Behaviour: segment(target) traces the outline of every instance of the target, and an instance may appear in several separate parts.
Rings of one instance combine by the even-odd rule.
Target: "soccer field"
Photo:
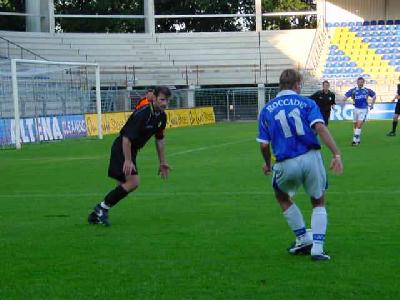
[[[89,226],[86,221],[88,213],[115,184],[106,177],[110,145],[115,136],[107,136],[104,140],[84,139],[22,146],[22,151],[8,150],[0,151],[0,251],[1,255],[0,282],[0,299],[395,299],[399,299],[400,207],[399,167],[400,137],[393,138],[385,137],[391,122],[371,122],[364,126],[361,146],[354,148],[350,146],[352,131],[350,122],[332,122],[330,128],[343,153],[344,173],[341,177],[329,176],[329,189],[327,194],[328,228],[326,247],[333,260],[327,262],[312,262],[308,256],[290,256],[285,250],[294,238],[273,196],[269,178],[261,173],[262,160],[256,140],[257,123],[224,123],[208,126],[167,130],[167,158],[173,170],[168,181],[163,181],[156,176],[158,166],[153,141],[138,156],[138,166],[142,185],[110,212],[111,227]],[[309,227],[311,208],[305,193],[301,190],[294,200],[302,208]],[[325,163],[331,157],[324,148]]]

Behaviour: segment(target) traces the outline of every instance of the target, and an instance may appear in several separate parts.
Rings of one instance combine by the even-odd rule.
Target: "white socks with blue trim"
[[[361,129],[357,128],[355,130],[354,128],[353,142],[358,143],[360,142],[361,133]]]
[[[301,242],[305,241],[306,239],[306,231],[304,219],[302,214],[300,210],[297,206],[297,205],[293,203],[287,210],[283,212],[284,216],[286,219],[290,227],[296,236],[297,239]]]
[[[313,234],[313,246],[311,250],[311,255],[318,255],[323,253],[323,245],[324,243],[327,226],[327,213],[325,207],[315,207],[313,210],[311,220],[311,226]]]

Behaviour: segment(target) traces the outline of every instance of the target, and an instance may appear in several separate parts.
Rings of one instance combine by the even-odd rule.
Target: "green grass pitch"
[[[86,139],[23,146],[23,151],[8,150],[0,151],[0,250],[1,256],[0,279],[0,299],[399,299],[400,207],[399,167],[400,137],[386,138],[391,122],[371,122],[366,124],[362,134],[362,144],[357,148],[350,147],[352,131],[350,122],[332,122],[330,128],[342,150],[345,169],[342,177],[329,176],[327,203],[329,223],[326,246],[333,259],[328,262],[312,262],[308,256],[292,257],[285,251],[293,237],[272,194],[270,179],[261,173],[262,161],[256,141],[256,123],[223,123],[208,126],[167,130],[167,158],[174,171],[166,182],[158,178],[155,148],[152,141],[138,155],[138,165],[142,185],[110,212],[111,227],[89,226],[86,222],[88,213],[115,184],[106,175],[109,151],[114,136],[107,136],[104,140]],[[302,190],[294,199],[302,209],[309,227],[311,207],[306,196]],[[324,148],[324,157],[327,164],[330,156]]]

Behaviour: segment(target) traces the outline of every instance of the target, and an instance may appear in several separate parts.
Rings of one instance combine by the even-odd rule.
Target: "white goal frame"
[[[48,61],[38,60],[16,59],[11,59],[11,79],[12,83],[13,105],[14,109],[15,129],[14,127],[15,135],[15,145],[16,149],[21,149],[21,143],[20,120],[19,104],[18,83],[17,64],[20,63],[38,64],[47,65],[57,65],[80,66],[90,66],[95,67],[96,93],[96,107],[98,122],[98,138],[101,139],[103,138],[102,125],[101,101],[100,82],[100,68],[99,64],[95,63],[89,63],[67,62]]]

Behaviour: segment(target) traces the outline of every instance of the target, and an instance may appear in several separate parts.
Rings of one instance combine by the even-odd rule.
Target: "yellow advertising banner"
[[[198,107],[200,108],[182,109],[170,109],[166,110],[167,118],[167,128],[172,128],[193,126],[200,125],[211,124],[215,123],[215,116],[213,107]],[[102,113],[102,127],[104,135],[109,134],[118,133],[128,119],[132,112],[119,112],[115,113]],[[98,134],[98,127],[97,125],[98,121],[97,114],[86,114],[85,117],[88,136],[94,136]]]
[[[118,133],[129,117],[131,113],[129,112],[120,112],[116,113],[102,113],[102,124],[103,134],[105,135],[109,134]],[[87,129],[88,136],[93,136],[98,134],[98,121],[97,114],[86,114],[85,117]]]

